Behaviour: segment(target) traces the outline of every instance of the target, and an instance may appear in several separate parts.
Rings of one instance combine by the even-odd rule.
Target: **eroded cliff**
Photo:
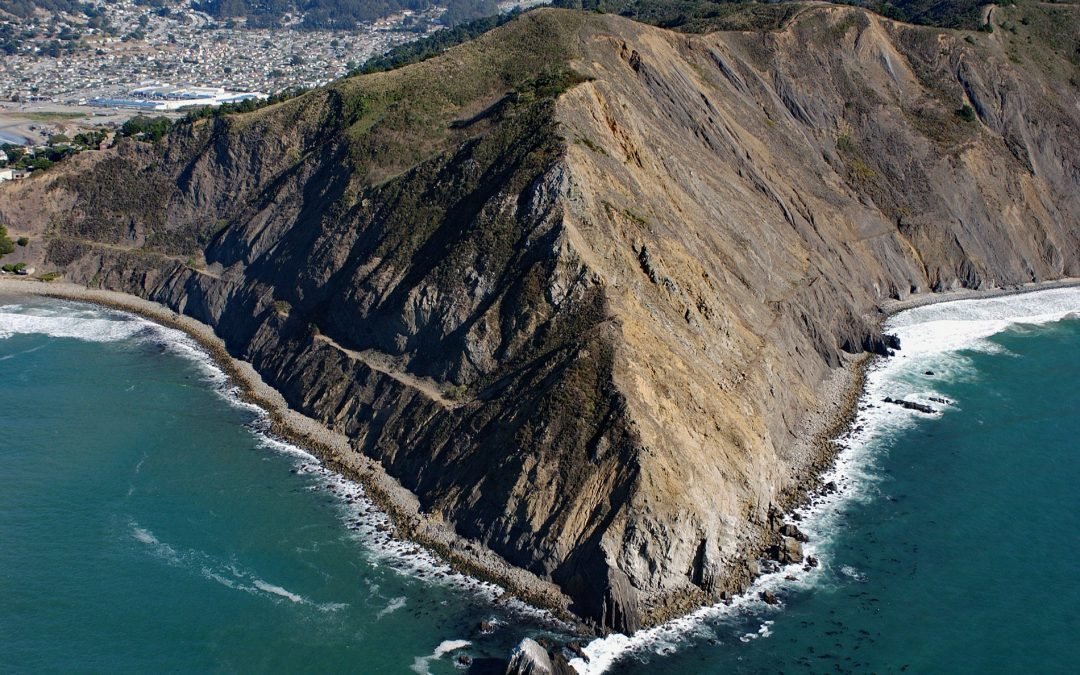
[[[569,594],[575,612],[605,628],[632,630],[737,588],[750,576],[748,561],[774,540],[774,515],[826,459],[807,437],[829,375],[864,350],[882,350],[874,309],[880,301],[918,291],[1003,285],[1080,274],[1080,109],[1070,56],[1048,48],[1017,65],[1006,38],[911,27],[856,9],[822,6],[805,10],[780,32],[687,36],[607,16],[551,10],[535,11],[441,57],[397,71],[355,78],[257,112],[183,125],[158,146],[128,142],[0,192],[0,220],[42,242],[41,267],[61,270],[69,280],[146,296],[208,323],[299,410],[352,437],[354,450],[377,460],[439,519]]]

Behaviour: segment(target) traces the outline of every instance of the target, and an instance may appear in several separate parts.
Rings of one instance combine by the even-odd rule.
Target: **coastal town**
[[[421,14],[408,11],[348,30],[294,30],[298,17],[287,18],[282,28],[264,29],[245,28],[236,21],[221,22],[182,3],[164,12],[126,0],[115,3],[93,0],[107,18],[108,29],[90,27],[85,16],[72,16],[44,27],[25,20],[19,28],[25,34],[35,34],[14,53],[5,56],[0,67],[0,100],[19,102],[85,103],[93,99],[122,97],[131,89],[148,82],[182,83],[240,91],[274,92],[290,87],[315,87],[340,77],[375,54],[442,28],[437,22],[440,10],[437,6]]]
[[[217,19],[202,11],[196,0],[92,0],[80,4],[84,13],[42,12],[23,18],[0,12],[0,137],[6,153],[0,156],[0,181],[18,178],[34,168],[25,161],[17,169],[10,160],[13,145],[25,148],[19,155],[28,159],[46,149],[53,137],[70,138],[82,132],[104,129],[114,133],[131,116],[146,113],[180,118],[184,109],[264,99],[277,93],[320,86],[350,73],[373,56],[444,29],[445,6],[435,4],[422,11],[406,10],[344,29],[324,30],[302,29],[303,16],[285,14],[274,28],[246,27],[244,18]],[[498,3],[498,12],[538,4],[536,0],[511,0]]]

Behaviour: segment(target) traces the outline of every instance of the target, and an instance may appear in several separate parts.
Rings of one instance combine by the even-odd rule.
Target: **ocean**
[[[499,590],[453,573],[415,547],[387,539],[384,519],[365,499],[360,488],[329,473],[302,450],[268,437],[261,413],[239,402],[213,364],[184,335],[131,316],[71,302],[25,298],[0,306],[0,531],[0,671],[216,671],[424,673],[462,672],[470,658],[473,672],[492,672],[520,638],[561,633],[542,613],[496,599]],[[817,568],[790,567],[760,579],[743,597],[632,636],[612,636],[589,643],[574,666],[588,673],[935,672],[1071,672],[1080,655],[1077,577],[1080,572],[1080,394],[1080,289],[1060,289],[1009,297],[933,305],[901,313],[889,321],[904,348],[872,366],[856,422],[829,477],[839,488],[798,511],[799,527],[813,538],[805,549],[821,561]],[[930,415],[882,402],[886,396],[930,404]],[[757,599],[765,588],[782,601],[774,607]]]

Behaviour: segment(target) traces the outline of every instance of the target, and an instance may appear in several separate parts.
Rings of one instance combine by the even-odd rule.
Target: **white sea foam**
[[[40,345],[18,352],[0,357],[0,361],[4,361],[12,359],[22,355],[33,353],[42,349],[47,345]],[[0,338],[4,338],[4,335],[0,333]]]
[[[406,606],[407,602],[407,598],[404,595],[391,599],[387,606],[379,611],[376,616],[376,620],[381,619],[385,616],[390,614]]]
[[[292,602],[300,604],[311,604],[306,599],[299,595],[291,592],[281,587],[264,581],[260,579],[254,579],[253,582],[256,588],[265,592],[285,598]]]
[[[441,659],[445,655],[457,650],[465,648],[471,645],[471,642],[467,640],[447,640],[440,643],[436,648],[432,654],[428,656],[416,657],[410,669],[421,675],[429,675],[429,668],[432,661]]]
[[[71,338],[95,342],[114,342],[131,338],[141,331],[146,329],[148,322],[126,317],[110,317],[106,311],[81,311],[62,314],[36,307],[21,307],[15,312],[10,306],[0,309],[0,338],[7,338],[15,334],[39,334],[60,338]]]
[[[1071,287],[988,299],[965,300],[924,306],[900,313],[889,319],[885,330],[900,337],[902,350],[893,358],[877,360],[868,370],[864,393],[851,431],[838,439],[842,450],[833,465],[822,480],[836,484],[837,491],[818,496],[797,511],[799,528],[812,537],[803,552],[819,559],[819,566],[808,571],[794,564],[758,578],[745,593],[735,598],[730,605],[715,605],[630,636],[615,634],[591,642],[583,648],[590,661],[575,657],[570,663],[580,674],[602,674],[621,659],[634,655],[661,654],[688,644],[715,637],[715,628],[725,619],[768,616],[781,611],[783,605],[771,606],[759,599],[761,592],[811,588],[819,583],[835,564],[842,576],[857,584],[865,578],[857,569],[829,559],[831,537],[840,527],[845,504],[875,498],[880,480],[874,464],[887,445],[888,439],[900,430],[918,422],[962,408],[962,401],[944,405],[930,399],[943,397],[934,390],[935,383],[973,377],[970,360],[962,354],[966,351],[998,352],[1002,350],[987,338],[1026,325],[1042,325],[1070,318],[1080,318],[1080,288]],[[940,412],[929,415],[882,402],[886,396],[929,404]],[[764,621],[758,631],[734,636],[744,643],[771,635],[771,621]]]
[[[262,447],[287,456],[293,460],[296,473],[313,479],[310,490],[328,493],[338,502],[341,519],[348,532],[348,536],[361,544],[366,552],[369,563],[376,567],[383,567],[405,577],[460,590],[491,602],[504,594],[504,590],[498,586],[455,571],[446,563],[422,547],[412,542],[394,537],[392,524],[388,516],[370,501],[361,485],[329,470],[315,457],[298,447],[268,435],[264,425],[257,423],[251,426]],[[548,612],[534,608],[515,598],[501,604],[502,609],[515,615],[559,629],[567,627]],[[389,612],[384,609],[379,612],[380,617]]]
[[[37,334],[57,338],[67,338],[93,342],[112,342],[131,341],[156,344],[165,350],[181,355],[199,366],[205,378],[219,384],[225,381],[225,375],[195,341],[182,331],[164,326],[127,312],[99,307],[81,302],[50,300],[46,302],[0,306],[0,340],[18,334]]]
[[[348,603],[317,603],[299,594],[265,580],[234,562],[225,563],[202,551],[191,549],[179,549],[161,541],[153,532],[132,521],[130,525],[132,537],[137,541],[147,546],[153,556],[174,567],[198,572],[203,578],[220,584],[228,588],[264,597],[277,602],[284,600],[301,605],[309,606],[323,612],[332,612],[348,607]]]

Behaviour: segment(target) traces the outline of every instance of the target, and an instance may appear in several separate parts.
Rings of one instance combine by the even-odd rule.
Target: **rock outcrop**
[[[571,667],[560,652],[553,654],[538,642],[530,638],[524,638],[513,650],[510,661],[506,670],[506,675],[573,675],[576,671]]]
[[[396,71],[349,79],[260,111],[182,125],[158,146],[126,141],[0,191],[0,217],[14,234],[49,241],[36,265],[74,281],[144,296],[208,323],[297,409],[352,437],[355,453],[373,458],[417,496],[424,509],[513,564],[558,584],[573,601],[572,610],[602,629],[633,630],[740,588],[752,574],[751,560],[777,541],[774,515],[827,460],[807,437],[817,417],[837,410],[822,398],[824,383],[859,354],[897,348],[877,327],[877,303],[921,291],[1000,286],[1080,274],[1080,109],[1064,56],[1013,63],[1003,37],[957,33],[897,24],[858,9],[816,5],[778,32],[686,36],[605,15],[539,10],[435,59]],[[777,552],[789,560],[802,559],[794,535]],[[972,122],[953,112],[965,104],[978,113]]]

